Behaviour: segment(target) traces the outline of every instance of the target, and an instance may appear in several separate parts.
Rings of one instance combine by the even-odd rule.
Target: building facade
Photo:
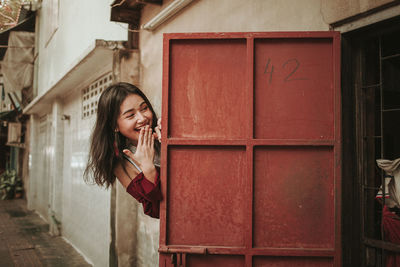
[[[337,31],[341,34],[341,80],[342,140],[340,200],[341,221],[339,227],[341,240],[339,257],[334,266],[381,266],[388,251],[400,251],[397,246],[384,240],[380,228],[380,204],[374,199],[381,182],[375,172],[375,159],[385,157],[393,159],[399,156],[399,140],[395,133],[398,126],[399,90],[396,86],[383,87],[382,84],[396,84],[399,71],[398,56],[400,51],[399,28],[400,5],[394,0],[366,0],[338,1],[318,0],[296,1],[254,0],[250,1],[228,0],[196,0],[192,1],[166,0],[78,1],[44,0],[37,12],[35,54],[34,99],[22,109],[24,114],[30,115],[29,128],[29,145],[24,151],[29,171],[26,176],[28,207],[38,212],[49,223],[52,234],[61,234],[95,266],[163,266],[158,257],[160,222],[144,215],[140,207],[118,183],[109,191],[85,184],[82,175],[86,163],[90,134],[95,118],[97,100],[103,89],[112,82],[125,81],[138,85],[150,99],[158,115],[161,115],[162,104],[163,70],[164,34],[175,33],[323,32]],[[387,104],[378,105],[384,97],[394,100]],[[158,19],[159,25],[154,26],[151,22]],[[246,264],[254,263],[250,259]]]

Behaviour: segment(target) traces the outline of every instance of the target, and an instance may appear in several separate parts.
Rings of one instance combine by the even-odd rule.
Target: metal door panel
[[[246,79],[246,42],[244,38],[237,40],[174,40],[171,49],[170,84],[170,99],[175,103],[170,105],[169,130],[170,137],[187,137],[204,139],[205,138],[244,138],[246,132],[242,126],[247,120],[245,111],[246,99],[245,83]]]
[[[254,247],[293,248],[334,248],[334,207],[333,178],[333,160],[331,148],[289,147],[257,147],[254,152],[254,234]]]
[[[169,169],[168,177],[170,190],[168,194],[168,245],[219,246],[244,246],[244,220],[245,196],[243,191],[245,178],[246,152],[244,147],[185,147],[172,147],[169,151]]]
[[[290,139],[332,139],[334,135],[334,104],[332,50],[331,39],[303,39],[263,39],[255,40],[255,138]]]
[[[164,35],[162,126],[162,151],[161,186],[164,198],[160,211],[160,266],[341,266],[340,211],[341,138],[340,133],[340,94],[339,59],[340,35],[336,32],[298,32],[276,33],[212,33],[168,34]]]

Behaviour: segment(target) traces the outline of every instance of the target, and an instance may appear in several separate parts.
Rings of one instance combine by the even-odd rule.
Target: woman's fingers
[[[146,126],[142,128],[139,137],[138,146],[140,145],[147,146],[151,146],[152,138],[153,140],[153,135],[152,130],[150,126],[146,125]]]
[[[150,147],[153,148],[154,148],[154,138],[152,130],[150,130],[149,133],[150,133],[149,137],[150,141]]]
[[[133,156],[133,153],[128,149],[124,149],[123,152],[125,154],[130,158],[134,157]]]
[[[158,141],[161,142],[161,133],[160,128],[157,127],[159,126],[155,127],[155,134]]]
[[[144,136],[145,130],[143,126],[140,130],[138,141],[138,146],[139,146],[143,145],[144,141]]]
[[[149,125],[148,130],[148,143],[151,148],[152,146],[153,134],[152,136],[153,131],[151,127]]]
[[[123,153],[129,157],[130,159],[134,160],[134,155],[129,149],[125,149],[124,148]]]
[[[157,125],[154,130],[155,130],[156,136],[156,137],[160,143],[161,141],[161,119],[160,117],[157,121]]]
[[[149,126],[147,126],[149,125],[145,126],[145,140],[144,144],[147,146],[151,145],[150,144],[150,140],[149,135],[151,132],[151,130]]]
[[[157,126],[161,131],[161,119],[160,117],[157,121]]]

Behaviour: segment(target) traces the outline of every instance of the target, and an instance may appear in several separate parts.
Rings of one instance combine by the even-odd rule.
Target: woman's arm
[[[126,172],[123,169],[122,165],[118,165],[114,172],[117,178],[126,189],[126,191],[140,203],[143,205],[143,209],[145,214],[150,216],[154,218],[159,218],[159,204],[162,198],[160,187],[159,170],[160,169],[156,168],[154,182],[152,182],[145,176],[143,172],[139,173],[138,174],[137,170],[129,163],[125,165]],[[134,177],[131,181],[130,176]],[[127,171],[129,175],[126,173]]]

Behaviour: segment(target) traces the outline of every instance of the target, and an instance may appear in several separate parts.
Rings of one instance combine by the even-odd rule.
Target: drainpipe
[[[148,22],[142,26],[142,29],[146,30],[151,31],[155,30],[157,27],[170,18],[178,12],[183,8],[192,2],[194,0],[175,0],[169,5],[154,17]]]

